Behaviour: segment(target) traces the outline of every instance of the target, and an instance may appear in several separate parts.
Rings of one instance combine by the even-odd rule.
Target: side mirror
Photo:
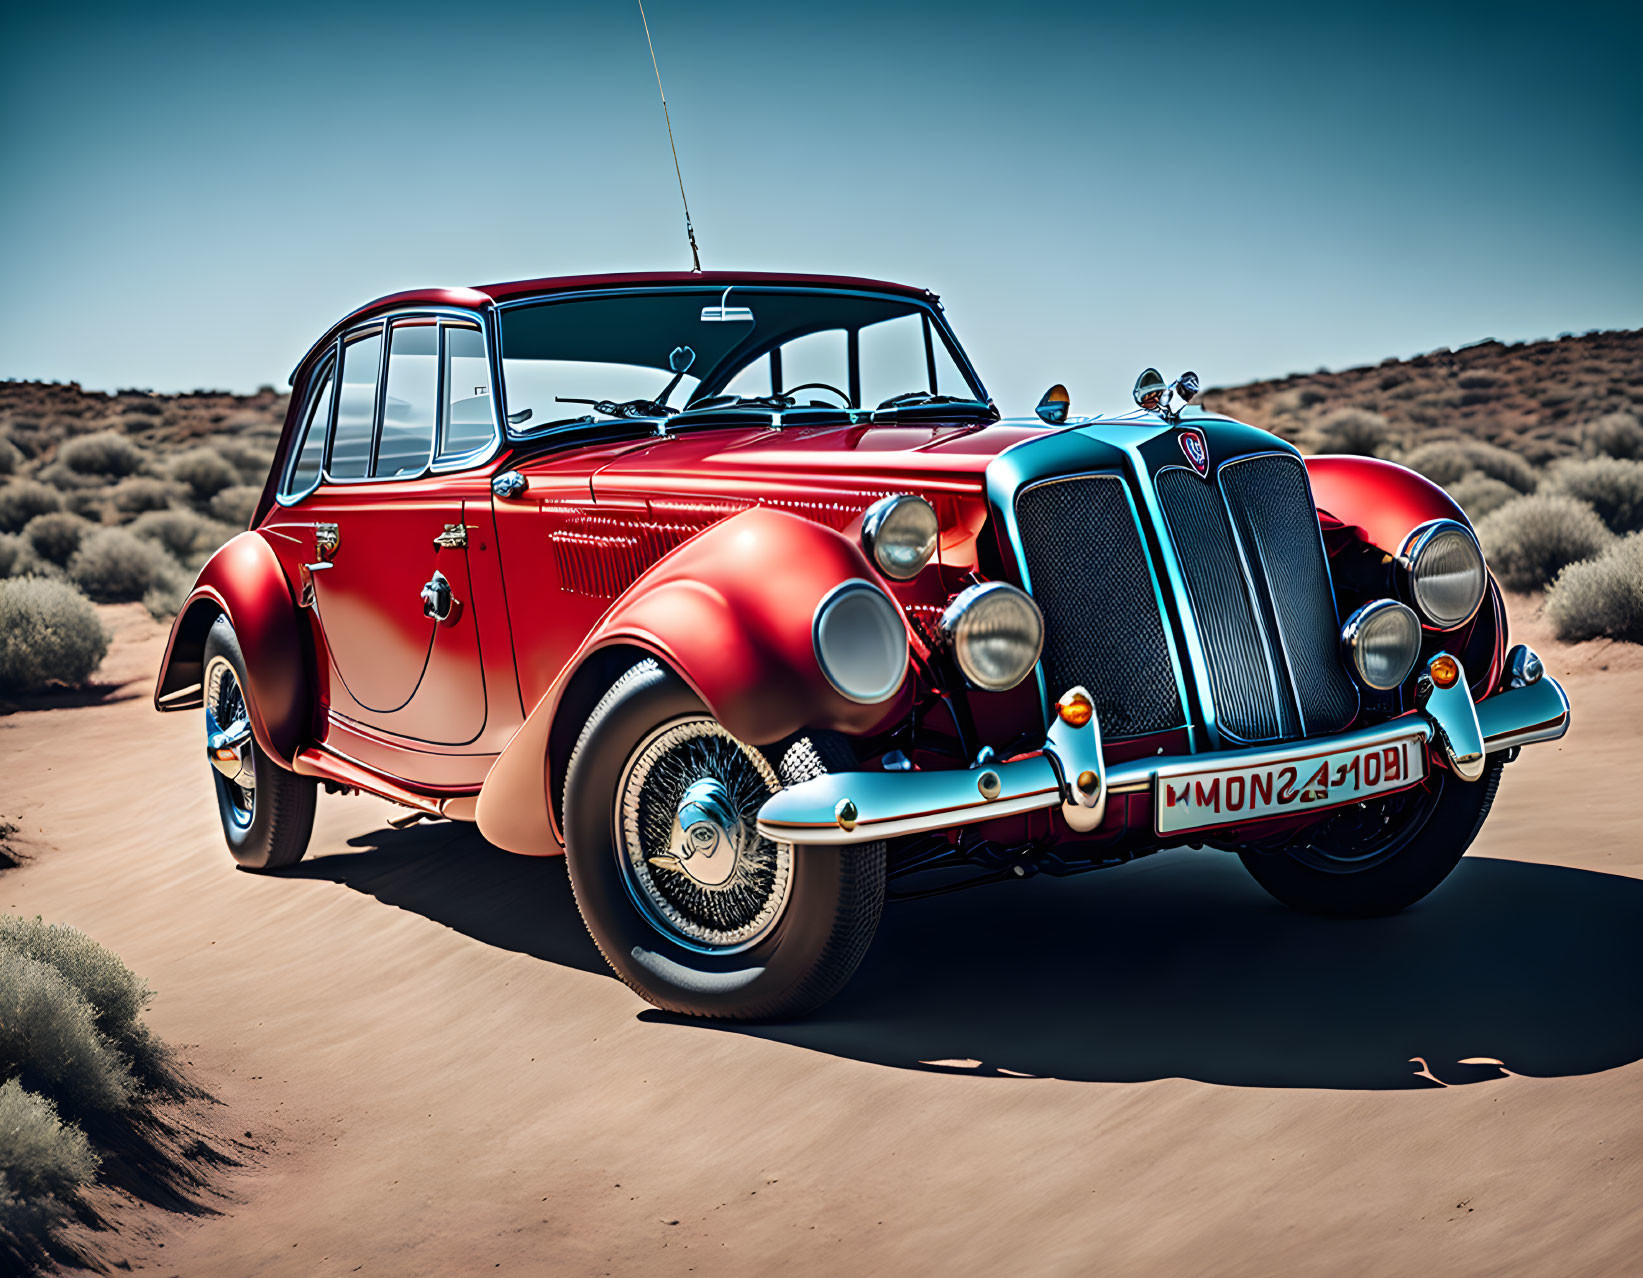
[[[1158,411],[1169,389],[1157,369],[1148,367],[1140,374],[1134,386],[1133,395],[1136,404],[1146,411]]]
[[[727,306],[728,298],[731,288],[727,288],[724,292],[719,305],[702,308],[700,317],[702,322],[737,322],[754,323],[754,313],[750,308]]]
[[[1190,401],[1199,393],[1200,387],[1199,376],[1193,371],[1186,371],[1181,374],[1173,388],[1185,403]]]
[[[1058,383],[1049,388],[1038,403],[1035,412],[1045,423],[1058,425],[1066,422],[1070,409],[1070,396],[1064,385]]]

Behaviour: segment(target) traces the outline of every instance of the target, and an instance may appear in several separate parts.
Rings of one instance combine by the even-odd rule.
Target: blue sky
[[[1002,408],[1026,412],[1048,382],[1065,381],[1078,408],[1122,407],[1139,367],[1197,368],[1207,385],[1362,363],[1490,337],[1511,340],[1643,323],[1643,6],[1310,6],[827,3],[804,5],[648,0],[704,265],[852,273],[901,279],[935,288]],[[632,2],[191,6],[8,6],[0,24],[0,375],[168,390],[279,384],[313,338],[352,306],[398,288],[600,270],[688,267],[678,196],[638,11]]]

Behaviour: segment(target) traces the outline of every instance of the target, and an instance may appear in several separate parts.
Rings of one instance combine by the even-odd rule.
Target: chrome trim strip
[[[493,357],[494,346],[483,314],[454,307],[423,306],[403,308],[380,313],[339,332],[333,340],[328,365],[320,365],[308,379],[305,392],[312,386],[316,375],[328,366],[333,372],[331,421],[322,457],[320,476],[312,486],[297,495],[284,493],[301,451],[302,439],[295,439],[284,464],[276,503],[291,508],[323,486],[374,483],[400,483],[480,465],[491,459],[504,441],[498,414],[499,365]],[[491,433],[487,442],[464,453],[441,457],[436,454],[441,423],[445,414],[443,341],[445,324],[440,323],[437,349],[436,416],[429,459],[415,474],[337,478],[330,473],[331,449],[341,388],[341,363],[343,343],[377,329],[384,345],[379,360],[376,397],[373,420],[370,469],[374,468],[382,425],[384,389],[393,322],[408,318],[427,318],[454,321],[477,329],[485,348],[485,357],[492,376]],[[312,411],[312,401],[305,401],[305,407]]]
[[[1076,425],[1013,445],[987,465],[984,479],[988,498],[1003,527],[1023,587],[1031,596],[1032,588],[1016,512],[1016,502],[1024,492],[1045,484],[1091,479],[1107,479],[1120,485],[1147,563],[1154,599],[1163,626],[1183,724],[1196,748],[1197,736],[1188,700],[1184,668],[1164,592],[1130,483],[1118,467],[1126,455],[1134,469],[1144,469],[1138,457],[1124,446],[1108,440],[1090,441],[1118,453],[1110,468],[1095,468],[1076,446],[1090,437],[1082,435]],[[1042,660],[1033,668],[1047,724],[1051,706]],[[1075,450],[1071,469],[1059,474],[1054,469],[1062,454]],[[1050,473],[1041,473],[1035,463],[1042,457]]]

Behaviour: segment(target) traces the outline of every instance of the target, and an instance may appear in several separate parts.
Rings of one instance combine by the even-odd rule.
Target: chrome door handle
[[[424,585],[420,594],[424,616],[439,622],[444,622],[450,619],[457,606],[449,581],[442,573],[436,571],[429,582]]]
[[[433,537],[433,543],[436,548],[465,548],[467,544],[467,526],[460,524],[447,524],[441,533]]]

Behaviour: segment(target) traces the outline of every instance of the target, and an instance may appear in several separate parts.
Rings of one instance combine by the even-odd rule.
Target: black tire
[[[225,838],[233,858],[243,869],[270,870],[294,865],[303,858],[311,835],[317,795],[317,781],[296,774],[276,764],[253,740],[249,743],[255,783],[248,794],[211,767],[211,775]],[[229,617],[218,616],[208,633],[201,660],[208,708],[219,676],[213,665],[224,661],[231,669],[241,697],[250,697],[245,659]]]
[[[843,739],[818,732],[768,755],[752,751],[724,732],[684,681],[652,659],[628,670],[593,709],[567,765],[564,806],[568,869],[578,907],[593,939],[616,974],[642,997],[664,1010],[685,1015],[740,1020],[767,1020],[801,1016],[841,991],[868,948],[882,911],[886,879],[885,852],[882,842],[845,847],[794,847],[787,861],[785,904],[770,905],[777,892],[765,893],[762,908],[778,911],[742,948],[718,950],[691,943],[643,902],[656,899],[669,872],[633,866],[638,858],[657,865],[623,833],[622,793],[635,794],[630,780],[652,742],[665,744],[669,734],[693,729],[734,751],[764,759],[762,790],[748,790],[737,803],[743,817],[777,787],[856,765]],[[777,866],[781,847],[759,839],[760,865]],[[732,865],[756,864],[739,853]]]
[[[1283,851],[1238,850],[1244,865],[1260,885],[1282,903],[1301,912],[1332,917],[1373,917],[1397,913],[1428,895],[1449,875],[1478,834],[1492,806],[1505,760],[1497,754],[1479,780],[1469,783],[1446,771],[1434,770],[1430,784],[1436,790],[1418,802],[1408,799],[1400,820],[1391,821],[1380,836],[1384,841],[1377,847],[1372,837],[1354,848],[1360,869],[1350,860],[1336,860],[1331,837],[1346,838],[1341,825],[1324,822],[1306,844]],[[1389,800],[1365,809],[1371,819]]]

